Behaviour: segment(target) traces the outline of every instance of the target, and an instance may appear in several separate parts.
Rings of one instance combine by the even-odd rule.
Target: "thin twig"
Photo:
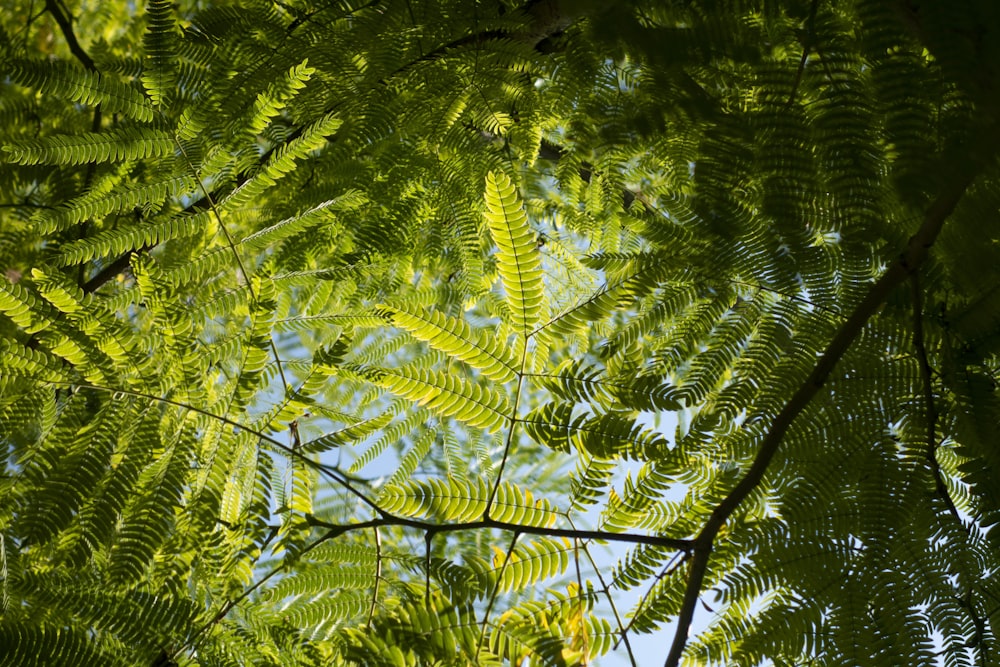
[[[582,545],[581,540],[577,539],[573,541],[574,547],[574,561],[577,586],[578,604],[578,615],[581,620],[580,631],[583,641],[583,655],[584,665],[589,664],[589,638],[586,631],[586,624],[584,621],[584,610],[583,597],[584,585],[580,565],[580,557],[579,553]]]
[[[259,305],[259,299],[252,285],[251,275],[247,270],[233,238],[228,230],[212,196],[207,189],[199,176],[198,172],[179,139],[174,136],[174,142],[208,203],[210,209],[225,237],[228,245],[232,252],[246,285],[247,290],[253,302]],[[269,336],[268,341],[282,384],[283,395],[287,398],[289,387],[273,336]]]
[[[926,349],[923,327],[923,296],[919,280],[919,272],[914,272],[911,279],[911,295],[913,313],[914,343],[922,377],[927,426],[927,442],[925,454],[934,480],[936,492],[944,501],[949,512],[967,534],[971,536],[971,528],[963,522],[945,483],[936,455],[939,444],[936,432],[937,413],[933,393],[933,370],[930,365]],[[969,647],[979,647],[989,664],[987,646],[981,641],[985,631],[985,621],[976,611],[971,600],[972,590],[968,589],[965,598],[957,597],[958,604],[964,608],[972,619],[976,629],[973,640]]]
[[[205,632],[224,619],[233,608],[241,602],[246,599],[267,582],[284,570],[287,564],[283,562],[243,591],[237,596],[226,601],[215,615],[194,632],[189,640],[183,645],[178,647],[173,653],[172,657],[176,657],[189,646],[196,647],[201,640]]]
[[[522,337],[522,351],[517,383],[512,404],[510,422],[506,436],[504,450],[496,477],[486,504],[483,516],[485,520],[489,520],[491,507],[502,481],[502,477],[512,446],[514,432],[518,421],[517,414],[520,399],[525,378],[526,363],[530,338],[529,334]]]
[[[292,457],[299,459],[306,465],[335,482],[377,512],[381,513],[382,509],[365,495],[355,488],[350,477],[335,467],[318,463],[302,453],[274,438],[256,429],[224,416],[216,414],[204,409],[178,401],[131,389],[115,388],[92,384],[46,380],[47,384],[79,389],[89,389],[114,394],[121,394],[142,398],[188,410],[219,421],[223,423],[251,434]]]
[[[376,608],[380,585],[380,581],[382,572],[382,560],[380,531],[378,527],[373,528],[375,538],[376,552],[376,565],[375,578],[372,597],[372,602],[369,611],[366,627],[370,630],[371,628]]]
[[[424,597],[425,605],[430,606],[431,586],[431,563],[432,565],[431,553],[432,543],[434,535],[434,531],[429,530],[424,533],[425,549],[425,586]]]
[[[623,622],[611,593],[610,586],[606,583],[599,567],[590,552],[588,542],[582,541],[582,548],[596,575],[601,586],[603,592],[609,604],[616,622],[621,640],[624,644],[632,667],[637,667],[637,663],[628,638],[628,632],[627,628]],[[570,524],[574,529],[576,527],[571,518],[569,518]],[[617,648],[617,641],[614,647]]]
[[[484,643],[487,631],[489,618],[499,593],[505,571],[510,561],[513,551],[520,536],[520,533],[515,532],[512,537],[509,547],[506,551],[504,559],[498,573],[497,578],[486,607],[481,625],[481,630],[477,647],[472,663],[478,663],[478,659]]]
[[[631,615],[631,620],[623,631],[628,632],[639,618],[647,603],[652,597],[656,584],[660,582],[665,578],[671,576],[677,569],[690,560],[689,554],[677,552],[666,564],[656,576],[649,589],[640,598]]]

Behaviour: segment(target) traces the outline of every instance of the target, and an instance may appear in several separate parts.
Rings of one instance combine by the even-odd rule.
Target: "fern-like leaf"
[[[59,135],[37,139],[14,141],[4,145],[3,149],[7,154],[7,161],[25,165],[40,164],[57,164],[74,165],[90,163],[113,162],[171,155],[174,150],[173,138],[167,131],[144,129],[116,129],[103,132],[93,132]]]
[[[499,382],[506,382],[516,377],[517,363],[512,351],[487,331],[473,331],[465,321],[436,312],[401,305],[383,305],[379,311],[394,324],[407,331],[417,339],[426,342],[431,346],[482,371],[485,376]]]
[[[544,299],[541,262],[535,239],[514,184],[505,174],[491,172],[487,175],[485,193],[486,217],[492,237],[498,248],[498,268],[506,293],[511,318],[515,330],[527,336],[538,322],[543,309]]]
[[[343,122],[334,116],[328,114],[308,126],[300,135],[279,148],[253,177],[234,191],[220,203],[220,209],[227,211],[232,211],[245,206],[251,201],[295,169],[296,160],[303,158],[313,151],[319,148],[327,141],[326,136],[332,134]]]
[[[59,315],[55,309],[19,283],[11,283],[5,279],[0,281],[0,311],[28,333],[35,333],[48,327]]]
[[[381,506],[388,511],[411,517],[429,518],[445,521],[467,522],[481,519],[486,511],[491,489],[489,484],[481,479],[464,483],[454,480],[431,479],[427,480],[413,480],[397,486],[387,486],[380,495],[379,500]],[[523,489],[512,483],[507,482],[499,486],[490,509],[491,520],[537,527],[551,527],[560,515],[546,499],[535,499],[529,490]]]
[[[121,659],[121,649],[116,650],[110,646],[101,647],[94,639],[93,632],[65,627],[52,627],[35,623],[20,623],[9,625],[0,625],[0,656],[4,664],[28,667],[44,667],[48,665],[88,665],[101,664],[110,667],[124,667],[131,662]]]
[[[118,113],[137,121],[148,122],[153,119],[154,110],[140,90],[115,79],[110,75],[92,71],[60,61],[29,60],[16,60],[7,64],[7,70],[14,81],[43,92],[67,98],[73,101],[92,106],[99,105],[107,112]]]
[[[527,542],[518,544],[510,553],[509,558],[506,551],[494,545],[493,566],[501,575],[496,584],[500,591],[522,591],[542,581],[556,577],[564,573],[568,566],[574,548],[572,542],[565,538],[540,538]]]
[[[375,372],[375,382],[396,394],[414,401],[445,417],[452,417],[471,426],[482,428],[489,432],[494,432],[503,426],[510,417],[511,410],[506,397],[485,386],[473,384],[459,377],[441,372],[409,368]]]
[[[245,238],[240,242],[243,248],[255,250],[274,246],[279,242],[293,235],[306,230],[316,225],[333,220],[336,212],[344,211],[362,205],[365,201],[364,195],[357,191],[350,191],[338,197],[321,203],[307,210],[300,214],[280,221]]]
[[[147,7],[148,28],[144,40],[146,54],[142,82],[154,103],[158,106],[165,106],[174,92],[176,77],[176,44],[178,38],[172,3],[166,0],[148,0]]]
[[[144,247],[151,247],[173,239],[178,239],[196,235],[207,229],[215,223],[210,213],[204,212],[190,216],[169,219],[149,224],[130,225],[120,228],[102,231],[96,235],[67,243],[61,248],[57,257],[60,264],[65,265],[79,264],[101,256],[120,255],[129,250]]]

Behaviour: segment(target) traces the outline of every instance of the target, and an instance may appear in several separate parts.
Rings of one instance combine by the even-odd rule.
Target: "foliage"
[[[602,1],[512,0],[150,2],[133,17],[132,4],[13,0],[0,18],[0,370],[0,663],[10,665],[589,664],[616,648],[637,663],[630,641],[639,633],[672,633],[667,665],[996,664],[1000,598],[1000,395],[999,207],[1000,15],[989,0]]]

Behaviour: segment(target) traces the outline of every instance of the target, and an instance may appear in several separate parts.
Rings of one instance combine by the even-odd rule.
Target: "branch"
[[[507,532],[585,540],[598,540],[658,546],[690,553],[694,545],[693,540],[666,537],[657,535],[645,535],[630,533],[616,533],[594,530],[568,529],[533,526],[489,519],[474,521],[440,524],[396,516],[377,507],[378,518],[356,523],[338,524],[325,521],[310,515],[305,518],[312,525],[330,530],[323,539],[331,539],[353,531],[392,526],[408,527],[434,534],[486,529],[495,529]]]
[[[185,650],[186,646],[197,647],[205,632],[224,619],[233,608],[252,594],[271,579],[282,572],[286,565],[282,563],[241,592],[241,594],[224,602],[219,611],[193,633],[184,645],[178,646],[171,654],[170,658],[176,658]],[[261,554],[277,533],[279,528],[275,525],[259,550]]]
[[[230,233],[212,196],[203,183],[202,175],[198,172],[180,140],[175,135],[174,143],[183,159],[207,201],[208,207],[222,232],[232,253],[252,301],[255,305],[259,305],[259,299],[256,291],[252,284],[251,276],[248,272],[242,259],[234,239]],[[273,334],[268,339],[269,346],[277,368],[282,385],[283,396],[287,399],[290,386],[287,380]]]
[[[97,71],[96,65],[92,58],[83,50],[76,37],[72,27],[72,18],[66,10],[59,4],[58,0],[46,0],[46,8],[52,15],[54,19],[59,26],[71,52],[88,70]]]
[[[71,52],[83,65],[87,69],[94,72],[98,71],[94,61],[79,44],[72,27],[72,17],[59,0],[46,0],[46,9],[58,24]],[[101,129],[102,121],[102,112],[101,105],[97,104],[94,109],[91,127],[91,132],[97,132]],[[85,190],[91,186],[97,167],[97,162],[91,162],[87,167],[84,179]],[[84,264],[78,268],[78,282],[86,293],[86,288],[92,281],[84,282]],[[90,226],[89,222],[80,228],[80,238],[86,237]]]
[[[326,528],[330,531],[323,539],[329,539],[351,531],[388,526],[409,527],[435,534],[480,529],[497,529],[512,532],[573,539],[610,541],[658,546],[690,552],[694,545],[693,540],[651,535],[644,535],[628,533],[613,533],[605,531],[537,527],[485,518],[478,521],[447,524],[438,524],[392,515],[357,489],[339,469],[316,462],[295,449],[266,434],[234,420],[188,404],[136,390],[106,387],[97,385],[55,381],[48,381],[49,384],[94,390],[143,398],[195,412],[248,432],[332,479],[378,514],[379,518],[351,524],[334,524],[310,516],[306,517],[311,525]]]
[[[518,374],[518,380],[513,400],[512,415],[505,440],[505,446],[495,481],[488,497],[484,514],[484,519],[489,520],[492,505],[502,480],[503,473],[512,447],[514,433],[517,421],[516,417],[526,374],[525,369],[528,353],[529,333],[523,337],[520,368]]]
[[[910,239],[906,248],[873,286],[841,326],[807,378],[776,417],[764,438],[748,472],[730,493],[719,503],[694,541],[692,563],[672,645],[664,667],[677,667],[684,649],[715,539],[725,522],[761,481],[785,434],[793,422],[820,390],[833,369],[872,316],[879,311],[891,292],[905,281],[919,266],[936,239],[943,225],[976,175],[967,158],[963,162],[968,169],[958,173],[928,210],[920,228]]]
[[[812,0],[810,11],[807,21],[808,29],[807,35],[803,41],[803,49],[798,66],[791,92],[785,106],[786,108],[790,108],[794,102],[796,95],[804,73],[805,66],[815,38],[815,22],[818,6],[818,0]]]
[[[152,249],[153,245],[146,245],[136,249],[130,249],[116,259],[104,268],[89,280],[82,285],[82,290],[86,293],[92,293],[129,267],[131,258],[134,254]]]
[[[933,395],[932,370],[928,358],[924,339],[922,317],[922,297],[919,279],[919,274],[915,272],[911,280],[911,291],[913,314],[913,338],[919,364],[923,387],[923,396],[925,405],[927,426],[925,455],[934,479],[936,491],[945,502],[950,514],[964,527],[961,518],[944,482],[936,456],[938,445],[936,434],[937,415]]]
[[[381,539],[379,528],[375,527],[374,532],[376,552],[376,567],[372,597],[372,602],[370,607],[366,625],[366,630],[371,631],[373,621],[376,609],[382,574],[382,562]]]

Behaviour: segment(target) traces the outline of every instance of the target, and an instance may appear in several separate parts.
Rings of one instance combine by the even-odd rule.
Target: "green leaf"
[[[179,239],[200,234],[214,226],[215,222],[211,213],[205,212],[189,216],[169,219],[148,224],[127,225],[120,228],[102,231],[93,236],[73,241],[62,246],[57,258],[61,265],[70,265],[79,264],[95,258],[110,255],[119,255],[129,250],[146,247],[152,247],[173,239]]]
[[[4,144],[3,149],[7,154],[7,161],[24,165],[40,164],[73,165],[131,160],[173,155],[174,143],[172,136],[167,131],[144,129],[116,129],[103,132],[85,132],[52,136],[39,139],[14,141]]]
[[[19,283],[11,283],[5,279],[0,281],[0,311],[28,333],[35,333],[45,329],[59,316],[58,312],[49,304],[41,299],[32,291],[26,288]]]
[[[306,127],[301,134],[278,148],[261,168],[248,180],[237,188],[218,204],[221,210],[231,211],[244,207],[294,170],[298,159],[302,159],[326,143],[328,135],[332,134],[342,124],[341,120],[331,114],[327,114]]]
[[[504,592],[525,590],[539,583],[562,575],[568,567],[574,552],[573,543],[566,539],[538,538],[527,542],[518,543],[508,557],[505,551],[497,548],[494,553],[493,566],[498,570],[503,569],[497,585],[499,590]]]
[[[90,71],[68,62],[41,60],[15,60],[7,64],[7,70],[14,81],[52,95],[63,96],[74,101],[91,106],[99,105],[107,113],[120,114],[141,122],[150,122],[154,116],[154,108],[138,88],[116,79],[110,74]]]
[[[484,386],[473,384],[453,374],[412,368],[403,368],[395,370],[376,371],[374,381],[399,396],[410,399],[442,416],[454,418],[471,426],[482,428],[489,433],[498,430],[512,418],[511,409],[506,397]]]
[[[426,518],[444,521],[465,522],[478,521],[483,517],[491,491],[490,485],[482,478],[466,482],[436,479],[424,480],[412,480],[400,485],[387,486],[379,496],[379,501],[386,510],[393,513],[415,518]],[[490,520],[520,524],[537,527],[551,527],[560,515],[546,499],[536,499],[529,490],[510,483],[501,483],[490,509]]]
[[[437,312],[414,308],[401,304],[380,306],[379,312],[397,326],[407,331],[416,338],[427,343],[432,347],[460,360],[481,371],[487,377],[502,383],[516,378],[517,363],[513,352],[486,330],[473,331],[465,321]]]
[[[165,106],[174,94],[176,85],[177,47],[178,35],[173,4],[167,0],[148,0],[147,7],[148,28],[144,38],[145,55],[142,82],[154,104],[159,107]]]
[[[499,271],[505,290],[508,307],[515,330],[525,336],[529,335],[539,321],[545,303],[540,256],[534,234],[529,226],[528,219],[514,185],[506,174],[490,172],[487,176],[485,193],[486,209],[485,215],[492,237],[498,248],[497,258]]]
[[[291,236],[302,232],[314,226],[324,223],[330,224],[336,217],[336,213],[352,209],[362,205],[365,201],[364,195],[357,191],[351,190],[338,197],[321,203],[297,215],[280,221],[245,238],[241,242],[242,247],[254,250],[272,247],[281,241]]]

